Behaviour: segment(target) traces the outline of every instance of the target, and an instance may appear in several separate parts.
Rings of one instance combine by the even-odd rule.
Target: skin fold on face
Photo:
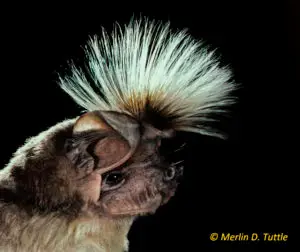
[[[71,148],[69,158],[75,162],[76,166],[93,167],[89,174],[85,179],[85,189],[83,189],[86,198],[93,202],[103,214],[114,216],[122,216],[127,215],[132,216],[141,214],[154,213],[159,206],[168,202],[175,192],[178,184],[178,180],[181,176],[184,168],[167,159],[161,151],[162,140],[169,137],[169,132],[164,133],[150,125],[140,123],[122,114],[123,124],[115,126],[107,125],[106,117],[99,119],[99,115],[92,114],[90,119],[86,114],[80,122],[80,127],[75,124],[76,132],[76,140]],[[77,162],[76,157],[84,152],[88,153],[89,157]],[[117,114],[112,114],[110,121],[118,120],[120,116],[112,119]],[[127,140],[129,135],[137,139]],[[128,129],[134,125],[136,130]],[[84,146],[79,152],[78,146]],[[81,126],[85,130],[79,130]],[[84,140],[88,143],[83,144]],[[113,167],[108,170],[107,167]]]

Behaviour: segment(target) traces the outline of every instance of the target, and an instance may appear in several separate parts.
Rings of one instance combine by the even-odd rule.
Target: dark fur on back
[[[0,200],[7,203],[11,203],[16,205],[23,209],[27,210],[29,214],[53,212],[66,213],[69,217],[72,212],[76,214],[83,204],[79,194],[74,189],[73,181],[77,175],[75,169],[69,169],[72,164],[66,157],[65,148],[66,139],[70,139],[72,135],[72,123],[66,127],[62,127],[51,128],[49,132],[44,132],[34,138],[30,139],[15,155],[4,172],[8,173],[5,180],[0,180]],[[73,170],[74,174],[70,173]]]

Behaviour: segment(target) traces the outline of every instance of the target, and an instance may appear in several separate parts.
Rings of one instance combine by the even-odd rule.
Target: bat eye
[[[125,180],[124,175],[122,172],[118,171],[112,171],[114,172],[107,173],[105,177],[104,178],[102,186],[102,190],[106,191],[111,190],[118,188],[123,184]]]
[[[175,169],[174,167],[170,167],[165,171],[164,176],[165,181],[169,181],[173,179],[175,177],[176,173]]]

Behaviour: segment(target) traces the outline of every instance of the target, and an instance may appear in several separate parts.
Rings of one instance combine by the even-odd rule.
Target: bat
[[[237,86],[232,79],[230,68],[221,66],[214,52],[209,50],[202,42],[195,39],[185,30],[173,31],[170,24],[143,19],[131,20],[126,26],[116,25],[110,35],[103,29],[102,33],[89,38],[85,48],[85,67],[80,68],[70,63],[70,72],[59,75],[58,84],[84,111],[77,117],[60,122],[37,135],[28,139],[13,155],[9,162],[0,172],[0,250],[7,252],[88,251],[123,252],[129,250],[128,233],[136,217],[155,213],[159,207],[167,203],[175,194],[184,170],[182,163],[175,160],[173,154],[178,150],[171,144],[180,132],[190,132],[214,137],[225,138],[225,134],[210,124],[216,115],[228,113],[230,106],[236,101],[233,92]]]

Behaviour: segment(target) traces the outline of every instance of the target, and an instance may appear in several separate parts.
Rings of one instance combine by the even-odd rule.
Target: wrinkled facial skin
[[[174,195],[178,184],[178,180],[182,175],[183,167],[166,160],[164,156],[161,155],[160,151],[161,139],[158,138],[152,139],[143,138],[141,142],[133,156],[121,167],[114,171],[103,176],[101,193],[100,198],[101,205],[106,213],[113,215],[134,215],[150,213],[154,213],[157,208],[162,204],[167,203],[170,198]],[[111,190],[108,185],[113,175],[119,176],[119,185]]]

